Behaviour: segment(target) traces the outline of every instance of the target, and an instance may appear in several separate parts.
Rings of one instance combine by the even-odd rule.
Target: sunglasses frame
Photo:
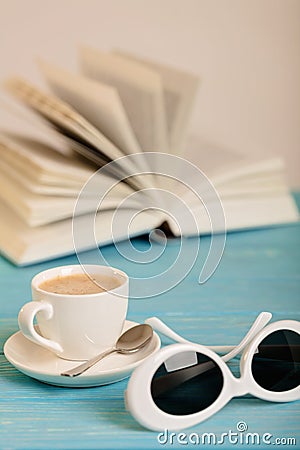
[[[285,392],[279,392],[269,391],[259,386],[253,377],[251,367],[253,356],[256,352],[259,345],[265,337],[278,330],[290,330],[300,334],[300,322],[291,320],[281,320],[268,325],[256,335],[242,353],[240,364],[240,378],[236,378],[222,358],[212,350],[200,344],[188,343],[179,343],[166,346],[145,360],[132,374],[125,392],[125,400],[126,408],[138,422],[148,429],[159,431],[167,430],[178,430],[192,426],[206,420],[224,407],[232,398],[250,394],[261,399],[274,402],[288,402],[300,399],[300,386]],[[185,351],[193,351],[205,355],[213,360],[222,371],[223,379],[223,386],[218,398],[209,407],[202,411],[184,416],[178,416],[167,413],[158,408],[151,396],[151,383],[154,375],[160,366],[172,356]]]

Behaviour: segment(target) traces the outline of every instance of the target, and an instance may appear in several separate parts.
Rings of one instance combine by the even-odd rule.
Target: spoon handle
[[[114,347],[102,353],[75,367],[74,368],[67,371],[61,373],[61,376],[74,377],[78,376],[86,371],[95,364],[110,354],[117,351],[118,350]]]

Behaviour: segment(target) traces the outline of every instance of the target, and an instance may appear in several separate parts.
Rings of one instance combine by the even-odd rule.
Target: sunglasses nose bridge
[[[248,390],[245,381],[244,383],[244,378],[243,376],[239,378],[237,378],[233,377],[230,384],[231,384],[231,391],[232,397],[238,397],[246,395],[248,392]]]

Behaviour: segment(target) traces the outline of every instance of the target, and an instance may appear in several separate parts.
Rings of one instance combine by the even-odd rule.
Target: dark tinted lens
[[[213,403],[220,395],[223,385],[223,375],[218,365],[211,359],[204,355],[197,353],[197,363],[189,367],[182,368],[168,373],[163,363],[156,372],[151,383],[151,389],[152,397],[156,405],[164,412],[174,415],[185,415],[195,413],[205,409]]]
[[[287,391],[297,387],[300,381],[300,373],[299,369],[300,363],[300,334],[290,330],[279,330],[267,336],[260,344],[258,348],[258,353],[254,353],[252,364],[252,371],[255,381],[262,387],[267,390],[277,392]]]

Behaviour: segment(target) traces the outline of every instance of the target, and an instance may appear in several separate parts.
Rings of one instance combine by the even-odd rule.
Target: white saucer
[[[6,342],[4,346],[4,353],[8,361],[20,371],[29,376],[45,383],[59,386],[70,387],[90,387],[103,385],[113,383],[121,380],[129,376],[135,367],[137,367],[142,361],[160,348],[160,339],[154,331],[152,340],[148,346],[135,353],[124,355],[116,353],[109,356],[81,375],[73,378],[61,376],[60,373],[69,369],[79,364],[78,361],[70,361],[64,360],[58,357],[53,353],[30,341],[19,331],[10,337]],[[123,331],[124,331],[136,325],[138,323],[126,320]]]

